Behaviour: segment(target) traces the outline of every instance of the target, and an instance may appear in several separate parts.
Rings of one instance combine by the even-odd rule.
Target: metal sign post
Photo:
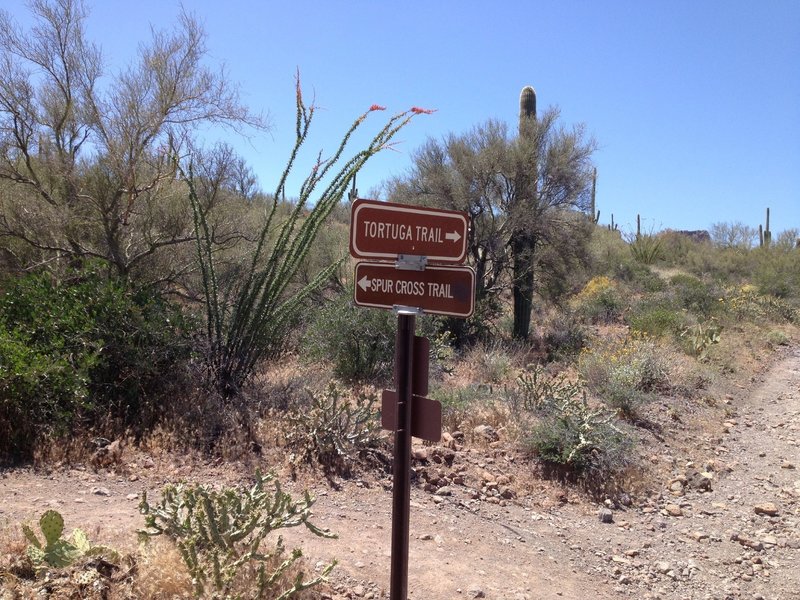
[[[395,433],[395,442],[393,470],[393,496],[391,554],[390,600],[407,600],[410,508],[410,471],[411,437],[412,370],[415,327],[415,314],[410,311],[398,311],[398,325],[396,337],[396,380],[398,402],[397,407],[397,429]]]
[[[441,404],[427,397],[429,341],[422,339],[415,340],[415,319],[418,314],[439,314],[464,318],[471,316],[474,310],[475,273],[468,267],[459,266],[466,260],[469,217],[466,213],[360,199],[355,199],[351,213],[350,252],[355,259],[370,259],[356,265],[354,302],[360,306],[395,310],[398,316],[395,352],[395,391],[384,390],[382,397],[382,426],[395,432],[394,443],[390,589],[390,600],[407,600],[410,509],[410,467],[412,435],[437,442],[441,436]]]

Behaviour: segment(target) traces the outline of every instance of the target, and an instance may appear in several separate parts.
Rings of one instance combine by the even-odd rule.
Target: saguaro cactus
[[[536,241],[535,224],[528,222],[528,216],[532,214],[537,195],[536,180],[536,165],[526,165],[516,183],[517,205],[517,214],[511,216],[518,220],[512,232],[510,243],[513,255],[513,336],[518,339],[526,339],[529,333],[533,299],[534,274],[533,270]],[[523,145],[535,143],[533,138],[536,116],[536,94],[533,87],[527,86],[521,90],[519,101],[519,138]],[[535,156],[535,149],[525,147],[525,152]]]
[[[766,221],[765,226],[759,224],[759,243],[760,247],[769,247],[771,243],[770,216],[770,210],[768,206],[766,209]]]
[[[524,126],[528,119],[532,118],[536,119],[536,94],[534,88],[530,86],[525,86],[520,93],[520,112],[519,116],[520,122],[520,135],[522,133]]]

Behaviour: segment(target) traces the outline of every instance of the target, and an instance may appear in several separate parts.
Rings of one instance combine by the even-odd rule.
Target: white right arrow
[[[363,276],[361,280],[357,281],[360,288],[365,291],[371,288],[371,283],[367,276]]]
[[[460,234],[456,231],[455,231],[451,233],[446,233],[445,236],[446,239],[454,242],[458,242],[461,238]]]

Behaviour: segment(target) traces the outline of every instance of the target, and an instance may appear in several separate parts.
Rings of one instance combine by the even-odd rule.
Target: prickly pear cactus
[[[63,518],[56,510],[48,510],[40,518],[39,525],[45,540],[41,542],[30,526],[26,524],[22,525],[23,532],[31,545],[26,550],[34,565],[47,565],[51,567],[62,568],[70,565],[80,557],[89,555],[106,557],[113,561],[119,561],[119,554],[113,550],[104,546],[96,546],[91,544],[82,530],[75,529],[72,536],[73,542],[61,538],[64,528]]]
[[[63,533],[64,525],[63,517],[56,510],[48,510],[40,518],[39,524],[48,546],[54,545],[59,539]]]

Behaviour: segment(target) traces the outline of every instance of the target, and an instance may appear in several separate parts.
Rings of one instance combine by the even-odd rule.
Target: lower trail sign
[[[475,278],[474,271],[468,267],[429,266],[422,270],[400,270],[390,263],[359,262],[355,269],[355,304],[359,306],[390,309],[399,306],[419,308],[424,313],[467,318],[474,312],[474,298]]]

